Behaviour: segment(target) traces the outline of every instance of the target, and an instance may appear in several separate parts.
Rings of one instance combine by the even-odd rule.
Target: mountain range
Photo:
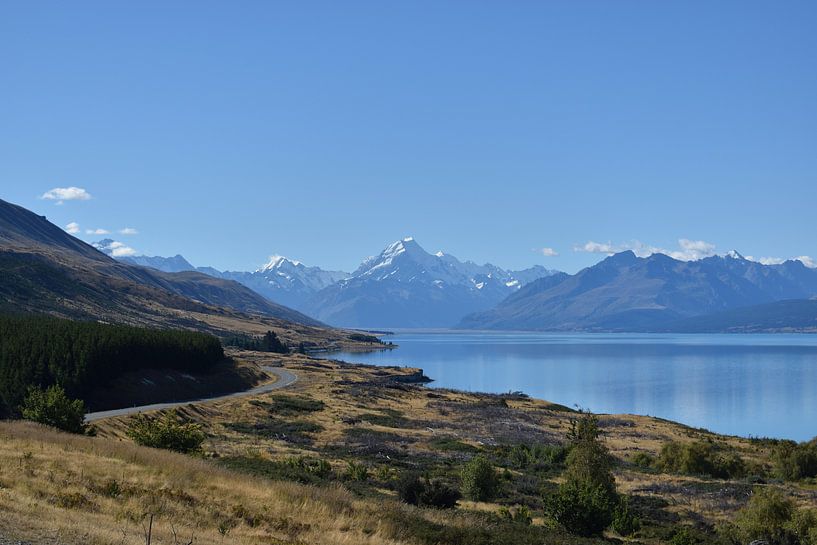
[[[737,252],[691,261],[681,261],[659,253],[639,258],[630,250],[613,255],[573,275],[560,274],[540,279],[527,285],[490,310],[474,313],[462,319],[459,327],[479,329],[575,331],[697,331],[762,330],[813,327],[817,319],[816,313],[809,322],[808,312],[816,306],[807,301],[798,305],[790,300],[806,300],[817,296],[817,270],[806,267],[801,261],[790,260],[781,264],[765,265],[745,258]],[[766,323],[758,319],[774,309],[777,314],[776,323]],[[785,308],[796,311],[787,324]],[[773,303],[789,300],[786,306]]]
[[[140,256],[118,257],[121,261],[169,272],[197,271],[219,278],[237,281],[273,301],[292,307],[331,325],[350,327],[449,327],[467,314],[492,307],[531,281],[557,273],[540,266],[517,271],[508,271],[490,264],[481,265],[468,261],[462,262],[453,256],[442,252],[428,253],[410,236],[389,245],[378,256],[369,257],[352,273],[328,271],[280,256],[272,256],[266,265],[253,272],[219,271],[211,267],[195,267],[179,254],[173,257]],[[94,244],[111,256],[114,241],[107,239]]]
[[[676,331],[680,332],[749,331],[817,331],[817,271],[797,259],[778,264],[763,264],[744,257],[736,251],[692,261],[678,260],[661,253],[639,258],[631,251],[617,253],[572,275],[539,267],[513,272],[489,264],[481,265],[440,252],[429,254],[411,236],[390,244],[376,256],[368,258],[352,273],[327,271],[279,256],[273,256],[266,265],[253,272],[219,271],[209,267],[195,267],[180,255],[168,258],[139,256],[117,258],[125,262],[162,271],[166,274],[201,273],[218,279],[235,281],[268,299],[332,325],[362,328],[445,328],[559,331]],[[184,292],[215,303],[201,294],[201,278],[198,292],[189,287]],[[96,245],[111,254],[113,241],[105,240]],[[252,308],[250,300],[240,305],[244,310]]]

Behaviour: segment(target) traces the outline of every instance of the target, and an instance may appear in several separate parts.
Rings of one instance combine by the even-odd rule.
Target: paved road
[[[160,403],[148,405],[89,413],[84,416],[87,423],[102,419],[117,416],[121,416],[182,406],[188,404],[222,400],[261,394],[289,386],[295,383],[298,378],[295,374],[282,368],[262,366],[263,371],[278,377],[277,381],[260,385],[248,390],[212,397],[179,402]]]

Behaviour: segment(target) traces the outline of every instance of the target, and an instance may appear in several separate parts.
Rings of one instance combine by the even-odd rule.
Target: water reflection
[[[817,407],[814,384],[817,377],[817,335],[663,335],[416,332],[400,332],[389,339],[401,346],[397,351],[363,354],[331,354],[339,359],[381,365],[405,365],[421,367],[435,381],[432,386],[491,392],[523,391],[533,396],[570,406],[577,404],[597,412],[649,414],[724,433],[743,435],[782,437],[804,440],[817,435],[813,420]]]

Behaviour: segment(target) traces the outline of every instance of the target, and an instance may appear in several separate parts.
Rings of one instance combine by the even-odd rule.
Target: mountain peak
[[[289,263],[297,267],[301,265],[300,261],[290,259],[284,256],[279,255],[275,254],[270,256],[268,262],[259,270],[260,272],[272,270],[280,268],[286,264]]]
[[[746,258],[736,250],[731,250],[725,254],[725,257],[732,259],[741,260],[745,260]]]

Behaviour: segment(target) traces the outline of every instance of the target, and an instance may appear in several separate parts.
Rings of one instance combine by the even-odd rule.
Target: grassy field
[[[306,356],[235,352],[233,356],[244,363],[283,366],[300,376],[292,388],[256,397],[183,407],[179,415],[202,425],[207,434],[202,456],[192,457],[135,446],[126,435],[129,418],[113,418],[98,424],[97,437],[68,436],[29,423],[0,422],[0,532],[36,542],[89,543],[145,543],[144,530],[153,514],[153,543],[257,543],[501,544],[602,542],[601,538],[583,540],[566,534],[544,515],[543,496],[560,482],[564,459],[559,456],[575,412],[565,407],[521,396],[476,394],[424,388],[415,384],[416,369],[370,367],[318,360]],[[616,460],[615,482],[643,521],[636,543],[667,543],[684,526],[703,542],[719,542],[716,529],[746,504],[755,486],[777,488],[801,506],[817,507],[817,494],[809,483],[792,484],[770,479],[772,443],[718,435],[654,418],[626,415],[599,415],[604,440]],[[501,477],[501,491],[491,503],[462,500],[454,511],[412,507],[399,502],[395,490],[400,474],[414,470],[456,486],[462,465],[479,453],[491,460]],[[641,458],[657,456],[668,441],[701,441],[741,457],[748,469],[744,477],[730,480],[666,473],[635,463]],[[533,525],[510,522],[503,513],[523,504],[532,510]],[[522,446],[541,447],[546,455],[529,461]]]

